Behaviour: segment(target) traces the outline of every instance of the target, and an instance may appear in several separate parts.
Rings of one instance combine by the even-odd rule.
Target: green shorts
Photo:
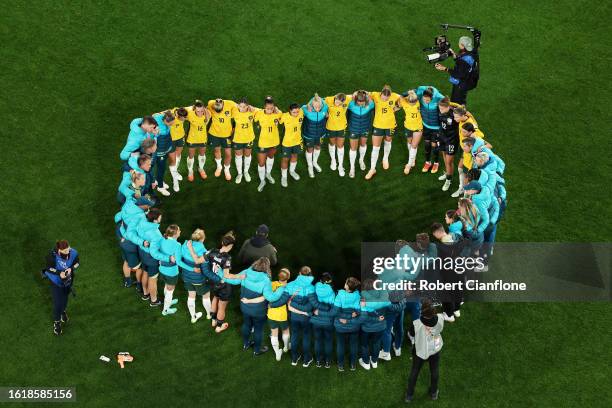
[[[230,137],[219,137],[211,135],[209,135],[208,141],[208,145],[211,147],[231,148],[232,147],[232,143]]]
[[[373,127],[373,131],[372,135],[375,136],[392,136],[394,133],[394,129],[382,129],[375,127]]]
[[[362,133],[349,133],[349,138],[352,140],[356,140],[362,138],[367,138],[368,136],[368,132],[364,132]]]
[[[183,147],[185,143],[185,142],[184,138],[180,138],[182,139],[172,141],[172,147],[170,151],[170,152],[174,152],[179,147]]]
[[[404,136],[407,138],[412,138],[414,133],[421,132],[422,132],[422,129],[417,130],[413,130],[405,128],[404,129]]]
[[[288,158],[295,154],[300,154],[303,150],[303,148],[301,144],[300,145],[290,146],[291,147],[283,146],[282,147],[282,157],[287,158]]]
[[[345,130],[341,130],[337,131],[327,130],[327,137],[330,138],[344,138],[346,133],[346,131]]]
[[[323,137],[322,138],[318,138],[314,139],[303,138],[303,144],[308,148],[312,148],[316,146],[320,146],[322,141]]]
[[[177,284],[179,275],[178,274],[174,276],[169,276],[162,273],[160,273],[163,280],[166,284],[175,286]]]
[[[234,150],[251,149],[252,149],[253,145],[253,141],[246,143],[233,143],[233,146]]]
[[[202,148],[207,146],[207,144],[205,143],[191,143],[187,142],[186,145],[187,143],[188,148]]]
[[[284,330],[288,328],[289,326],[289,322],[288,320],[284,321],[279,321],[268,319],[269,325],[271,329],[277,329]]]
[[[197,284],[186,282],[184,282],[184,286],[185,290],[191,292],[195,291],[197,295],[197,296],[201,296],[205,294],[210,291],[210,285],[207,283],[201,283]]]
[[[277,148],[277,146],[267,147],[259,147],[258,145],[257,150],[257,152],[261,154],[267,154],[271,151]]]

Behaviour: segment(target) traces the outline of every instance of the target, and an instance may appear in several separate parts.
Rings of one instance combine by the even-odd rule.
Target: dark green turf
[[[402,1],[266,2],[152,2],[147,6],[118,1],[86,5],[37,1],[5,7],[0,19],[3,96],[2,220],[2,300],[0,385],[76,386],[80,406],[132,406],[397,406],[401,401],[410,363],[407,354],[369,373],[291,367],[287,360],[277,364],[270,355],[254,360],[239,349],[237,302],[232,305],[229,332],[217,337],[204,324],[189,325],[182,288],[178,314],[164,320],[120,284],[120,260],[112,225],[119,172],[118,156],[132,118],[197,99],[248,97],[257,104],[269,93],[283,106],[304,101],[316,91],[323,95],[363,88],[376,91],[386,83],[399,90],[427,83],[449,91],[445,77],[426,64],[420,51],[438,33],[435,23],[468,23],[483,29],[482,82],[468,101],[488,139],[506,161],[510,208],[497,236],[501,241],[611,241],[608,144],[609,64],[607,5],[585,1],[448,2],[441,4]],[[203,225],[213,245],[228,228],[236,230],[241,241],[261,222],[269,223],[281,262],[294,270],[304,263],[342,276],[357,271],[360,241],[409,239],[454,205],[433,176],[401,176],[406,151],[398,137],[392,151],[392,168],[372,181],[341,179],[328,171],[328,152],[322,151],[323,176],[308,180],[302,157],[299,170],[304,179],[281,191],[277,159],[277,183],[258,195],[255,184],[238,186],[213,179],[183,185],[181,193],[164,201],[165,221],[179,223],[185,232]],[[459,324],[447,326],[441,366],[440,406],[607,406],[610,399],[609,304],[467,304]],[[44,255],[56,238],[68,238],[81,253],[83,266],[77,283],[79,296],[70,300],[73,320],[61,338],[51,336],[48,287],[37,277]],[[98,356],[124,350],[132,352],[137,359],[124,370],[97,361]],[[426,369],[417,389],[419,399],[425,394]],[[210,155],[206,164],[211,175],[213,162]],[[453,43],[463,33],[452,32]]]

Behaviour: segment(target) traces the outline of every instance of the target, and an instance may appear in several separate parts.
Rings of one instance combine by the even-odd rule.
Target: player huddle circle
[[[194,166],[197,153],[199,178],[208,178],[204,168],[207,148],[213,149],[216,165],[215,176],[232,181],[231,162],[233,149],[236,170],[235,183],[251,182],[249,172],[253,148],[257,155],[258,191],[275,182],[272,172],[276,153],[281,150],[281,185],[287,188],[289,177],[296,181],[300,179],[297,169],[298,156],[304,151],[309,178],[322,171],[318,162],[322,142],[327,140],[332,170],[345,177],[345,139],[349,140],[348,176],[355,177],[357,161],[362,172],[368,168],[365,161],[370,135],[372,148],[367,180],[375,176],[381,144],[383,148],[382,167],[388,170],[397,111],[404,111],[403,131],[408,152],[404,172],[407,176],[415,166],[418,147],[422,139],[426,158],[421,172],[438,172],[440,151],[444,160],[443,191],[447,191],[452,183],[455,166],[455,152],[462,151],[458,165],[458,188],[452,195],[459,198],[457,208],[446,212],[446,227],[436,222],[432,227],[432,235],[443,245],[467,240],[466,255],[491,256],[497,227],[506,206],[505,164],[484,139],[475,119],[465,107],[452,102],[433,87],[422,86],[399,95],[386,86],[379,92],[357,91],[350,95],[341,93],[322,99],[317,94],[305,105],[293,104],[283,113],[271,97],[266,97],[262,108],[256,108],[243,99],[238,102],[222,99],[211,100],[206,104],[198,100],[192,106],[175,108],[131,121],[127,143],[120,154],[123,164],[123,176],[117,193],[121,208],[114,218],[123,260],[124,287],[131,287],[133,273],[141,298],[153,308],[163,305],[158,296],[158,277],[164,279],[163,317],[176,313],[174,291],[180,275],[188,293],[187,303],[192,323],[196,323],[204,314],[196,311],[196,298],[200,297],[206,314],[218,334],[230,327],[224,316],[233,284],[241,287],[242,332],[245,350],[253,347],[256,356],[268,349],[262,345],[262,325],[269,320],[272,331],[271,341],[277,360],[292,346],[292,364],[297,365],[299,342],[290,339],[289,329],[301,337],[304,366],[310,365],[310,330],[314,330],[317,365],[330,365],[330,330],[336,332],[339,368],[343,369],[345,342],[350,343],[351,369],[355,367],[357,334],[361,333],[361,365],[367,369],[376,367],[378,357],[390,360],[390,339],[398,318],[403,329],[403,309],[411,309],[413,319],[418,319],[419,302],[370,302],[358,289],[361,282],[351,277],[337,293],[331,288],[332,276],[324,272],[314,284],[311,268],[302,267],[296,279],[290,281],[289,269],[281,269],[278,281],[271,282],[270,260],[263,256],[239,274],[231,274],[231,254],[236,239],[231,232],[223,236],[217,248],[206,250],[204,230],[197,228],[183,244],[177,242],[182,230],[174,223],[161,234],[162,212],[154,206],[158,203],[157,194],[170,195],[170,187],[163,181],[167,167],[170,171],[174,191],[178,193],[183,176],[178,171],[184,146],[188,148],[187,179],[194,182]],[[428,252],[431,247],[428,234],[418,234],[415,250]],[[453,321],[459,306],[453,304],[445,313],[445,319]],[[401,332],[393,347],[399,356],[402,340]],[[280,348],[279,333],[284,340],[284,349]]]

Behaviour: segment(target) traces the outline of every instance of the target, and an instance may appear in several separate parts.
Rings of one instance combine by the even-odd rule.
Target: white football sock
[[[187,302],[188,309],[192,319],[195,319],[196,312],[195,299],[196,298],[189,298],[188,297]]]
[[[355,161],[357,156],[357,151],[355,150],[349,150],[349,154],[350,168],[353,169],[354,169],[355,165]]]
[[[243,173],[243,156],[235,156],[235,163],[237,171],[239,175]]]
[[[222,163],[220,162],[222,162],[221,158],[217,159],[218,158],[215,158],[215,162],[218,170],[219,169],[222,167]]]
[[[186,162],[187,164],[188,174],[191,175],[193,174],[194,161],[195,162],[194,158],[187,157]]]
[[[287,171],[289,170],[285,169],[281,169],[281,175],[283,179],[286,179],[287,177]]]
[[[339,167],[343,167],[344,151],[344,147],[340,148],[337,148],[338,165]]]
[[[391,151],[392,143],[391,141],[384,141],[383,152],[383,159],[384,161],[388,161],[390,152]]]
[[[362,146],[361,144],[359,147],[359,159],[360,161],[364,161],[365,160],[365,156],[367,151],[367,145]]]
[[[293,162],[290,162],[289,166],[290,172],[294,173],[296,170],[297,165],[297,161]]]
[[[206,156],[204,155],[198,155],[198,164],[199,170],[203,170],[206,160]]]
[[[202,303],[205,310],[207,314],[207,316],[210,315],[211,311],[211,300],[209,294],[207,294],[202,297]]]
[[[464,172],[462,167],[461,166],[458,170],[459,186],[459,187],[461,190],[464,186]]]
[[[409,149],[409,158],[408,162],[410,165],[414,165],[415,163],[417,152],[417,148],[414,148],[410,146]]]
[[[265,170],[266,168],[266,174],[271,174],[274,162],[274,158],[272,158],[268,157],[266,160],[266,165]]]
[[[375,170],[379,154],[380,147],[378,146],[374,146],[372,147],[371,160],[370,169],[373,170]]]
[[[316,147],[313,152],[313,163],[318,165],[318,159],[320,155],[321,151],[319,148],[317,151]]]
[[[313,159],[313,153],[311,152],[306,152],[306,158],[307,164],[309,168],[312,168],[313,164],[312,165]]]
[[[329,149],[329,153],[331,160],[332,163],[336,162],[336,147],[337,146],[329,144],[331,145],[328,145]]]
[[[176,155],[176,161],[175,165],[178,172],[178,168],[179,168],[182,157],[181,155]]]
[[[173,179],[175,179],[177,174],[177,170],[176,165],[172,166],[173,165],[169,165],[169,170]]]
[[[282,333],[282,338],[285,350],[288,350],[290,345],[290,333]]]
[[[244,159],[244,172],[248,173],[250,166],[252,158],[252,156],[251,155],[247,156],[245,154]]]
[[[280,352],[279,341],[278,337],[276,336],[270,336],[270,339],[271,345],[273,349],[276,353]]]
[[[266,170],[265,166],[258,166],[258,173],[260,181],[264,182],[266,174]]]
[[[164,309],[162,310],[166,311],[171,307],[173,292],[174,291],[166,290],[164,287]]]

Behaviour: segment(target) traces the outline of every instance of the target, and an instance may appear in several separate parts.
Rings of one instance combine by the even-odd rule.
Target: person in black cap
[[[271,266],[277,265],[277,250],[271,243],[268,237],[269,233],[269,229],[267,225],[263,224],[257,228],[255,235],[244,242],[238,254],[238,262],[242,265],[249,265],[262,257],[267,257],[270,261]]]
[[[53,332],[56,336],[62,334],[62,323],[68,323],[68,316],[66,310],[68,299],[68,295],[71,293],[74,276],[74,271],[78,268],[80,264],[78,252],[69,245],[68,241],[64,240],[56,241],[56,247],[46,256],[46,267],[43,271],[43,275],[51,282],[52,295],[54,307],[53,308]]]

